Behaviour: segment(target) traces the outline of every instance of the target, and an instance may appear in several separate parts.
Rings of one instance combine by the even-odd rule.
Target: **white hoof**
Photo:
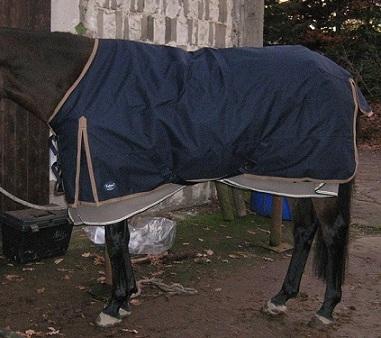
[[[263,312],[270,315],[275,316],[281,315],[286,313],[287,309],[287,306],[283,305],[276,305],[271,302],[271,300],[270,300],[264,305],[263,310]]]
[[[100,327],[111,327],[116,325],[122,322],[123,321],[119,318],[114,317],[109,315],[102,312],[98,315],[98,316],[96,320],[96,325]]]
[[[316,313],[315,312],[315,317],[321,324],[325,325],[329,325],[333,324],[334,321],[325,317],[322,316]]]
[[[130,315],[131,315],[132,311],[121,308],[119,310],[119,314],[120,318],[124,318]]]

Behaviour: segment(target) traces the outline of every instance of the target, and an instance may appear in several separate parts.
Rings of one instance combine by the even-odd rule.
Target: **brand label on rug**
[[[104,184],[104,190],[107,191],[113,191],[116,187],[116,183],[114,182],[108,182]]]

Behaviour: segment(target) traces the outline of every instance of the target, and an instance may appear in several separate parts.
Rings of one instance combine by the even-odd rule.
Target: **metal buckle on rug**
[[[63,185],[62,174],[61,165],[59,159],[59,153],[57,145],[58,137],[55,135],[51,135],[48,140],[49,148],[52,152],[57,158],[57,162],[56,160],[51,166],[51,169],[56,179],[56,181],[54,187],[54,194],[56,195],[60,195],[64,194],[64,189]]]

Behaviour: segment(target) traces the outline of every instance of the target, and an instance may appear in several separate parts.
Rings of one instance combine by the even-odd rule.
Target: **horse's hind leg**
[[[329,324],[333,321],[333,312],[336,305],[340,302],[342,293],[341,286],[344,280],[345,270],[347,255],[347,247],[349,234],[350,214],[351,184],[340,185],[338,198],[330,198],[314,201],[314,208],[320,223],[320,229],[317,240],[315,270],[318,276],[326,280],[326,289],[323,303],[316,316],[320,323]]]
[[[270,315],[277,315],[285,313],[287,309],[286,304],[287,300],[294,297],[298,294],[302,276],[305,266],[318,225],[315,217],[313,211],[312,203],[311,199],[296,199],[293,210],[294,216],[294,248],[290,264],[281,289],[272,299],[268,301],[263,310]]]
[[[121,317],[129,313],[129,308],[128,301],[131,294],[136,292],[136,284],[131,262],[128,247],[130,236],[127,221],[123,221],[118,223],[111,225],[105,227],[107,249],[110,258],[112,270],[112,293],[109,302],[97,319],[97,325],[104,327],[108,326],[112,326],[121,322]]]

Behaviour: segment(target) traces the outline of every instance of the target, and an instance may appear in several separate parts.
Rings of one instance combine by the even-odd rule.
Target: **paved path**
[[[358,224],[377,227],[381,228],[381,150],[361,150],[359,153],[360,161],[359,170],[356,179],[354,196],[352,214],[352,222]]]

